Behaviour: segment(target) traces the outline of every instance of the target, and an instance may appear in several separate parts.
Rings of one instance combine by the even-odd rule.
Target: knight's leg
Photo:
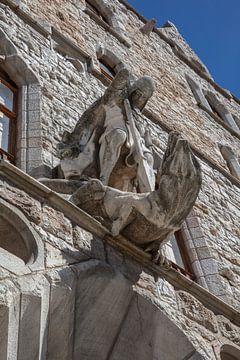
[[[108,133],[102,140],[100,149],[99,153],[100,167],[100,179],[104,185],[108,185],[109,179],[113,169],[117,162],[119,158],[121,149],[123,145],[127,139],[127,135],[125,131],[121,129],[115,129]]]

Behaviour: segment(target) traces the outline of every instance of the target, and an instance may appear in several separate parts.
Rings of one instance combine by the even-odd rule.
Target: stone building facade
[[[218,86],[204,65],[186,43],[172,23],[168,22],[161,28],[156,28],[154,21],[145,19],[124,0],[55,0],[0,0],[0,221],[0,360],[78,360],[115,360],[128,359],[135,360],[240,359],[240,206],[240,100],[228,91]],[[151,134],[154,147],[162,158],[169,132],[178,130],[187,139],[202,168],[202,187],[194,207],[184,222],[174,241],[180,236],[180,249],[169,249],[171,262],[166,265],[155,264],[149,255],[122,236],[114,237],[100,222],[39,181],[42,177],[52,179],[60,176],[58,146],[65,131],[72,131],[81,114],[102,95],[114,76],[123,68],[128,68],[135,79],[146,74],[154,79],[156,90],[142,112],[142,126],[147,126]],[[184,263],[179,266],[178,251]]]

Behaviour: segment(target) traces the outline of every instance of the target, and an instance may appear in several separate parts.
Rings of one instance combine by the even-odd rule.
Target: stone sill
[[[239,132],[238,132],[233,129],[228,125],[217,115],[212,112],[203,105],[200,103],[198,103],[199,108],[200,108],[206,112],[219,124],[231,133],[231,134],[239,139],[240,139],[240,129]]]
[[[195,155],[210,166],[218,171],[228,179],[231,183],[239,188],[240,188],[240,181],[236,177],[232,175],[226,170],[221,166],[216,163],[213,159],[202,152],[196,147],[190,143],[189,144],[190,146]],[[143,114],[151,121],[156,124],[161,126],[163,130],[164,130],[169,133],[172,131],[177,131],[174,129],[170,128],[167,124],[162,121],[160,117],[152,112],[146,108],[143,110]],[[236,132],[233,133],[237,134]]]
[[[88,8],[86,8],[85,7],[84,12],[99,25],[101,26],[112,35],[117,38],[120,42],[129,48],[131,47],[131,44],[120,34],[113,28],[103,20],[96,14]]]
[[[159,277],[163,277],[177,289],[189,292],[207,307],[215,313],[223,315],[235,324],[240,325],[240,313],[232,307],[193,281],[172,268],[167,269],[154,264],[151,260],[150,255],[144,252],[121,235],[115,238],[113,238],[108,230],[92,217],[47,187],[5,160],[0,160],[0,175],[9,180],[18,187],[22,189],[31,195],[41,199],[47,201],[50,206],[63,213],[71,221],[105,241],[119,251],[130,257]]]

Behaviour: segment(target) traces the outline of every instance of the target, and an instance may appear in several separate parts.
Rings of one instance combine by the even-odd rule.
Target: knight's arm
[[[126,98],[126,97],[128,86],[130,75],[129,70],[128,70],[124,68],[119,71],[108,88],[106,90],[103,96],[103,103],[108,103],[112,101],[113,100],[117,101]]]

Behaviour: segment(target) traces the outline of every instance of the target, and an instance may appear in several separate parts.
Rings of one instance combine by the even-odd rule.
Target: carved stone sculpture
[[[102,97],[83,113],[72,133],[64,132],[63,140],[59,147],[61,166],[65,179],[53,180],[44,180],[45,184],[61,192],[71,194],[70,201],[101,221],[111,232],[114,237],[121,233],[131,241],[145,249],[157,249],[166,242],[169,235],[180,228],[182,223],[190,211],[200,190],[201,180],[201,172],[200,167],[187,142],[178,133],[170,133],[168,144],[160,167],[155,168],[153,146],[150,132],[147,126],[143,127],[141,111],[153,93],[154,87],[152,79],[148,77],[143,77],[133,82],[127,69],[122,69],[117,75]]]
[[[67,179],[74,179],[83,175],[98,178],[105,184],[124,191],[139,191],[141,192],[154,189],[153,161],[150,147],[145,138],[145,133],[142,135],[136,125],[133,130],[129,117],[134,118],[141,116],[141,111],[153,93],[154,89],[154,85],[152,79],[146,76],[141,78],[136,81],[131,81],[131,77],[127,69],[121,69],[101,98],[94,103],[91,107],[84,112],[75,127],[72,133],[64,132],[63,141],[59,146],[61,161],[61,167]],[[143,182],[143,176],[139,162],[143,165],[151,178],[151,188]],[[135,139],[138,139],[139,146],[137,148]],[[125,110],[128,106],[129,101],[130,111]],[[142,155],[146,161],[142,164]],[[141,147],[142,154],[138,153]]]
[[[147,193],[135,193],[125,192],[103,185],[100,180],[94,179],[87,182],[82,186],[71,196],[70,200],[75,204],[93,216],[102,217],[106,226],[110,228],[114,236],[118,235],[120,232],[133,242],[143,247],[155,241],[162,244],[168,236],[179,228],[191,209],[195,201],[201,186],[201,172],[200,167],[196,159],[193,155],[186,140],[182,139],[180,135],[172,132],[169,137],[168,145],[163,160],[161,170],[161,175],[158,189]]]

